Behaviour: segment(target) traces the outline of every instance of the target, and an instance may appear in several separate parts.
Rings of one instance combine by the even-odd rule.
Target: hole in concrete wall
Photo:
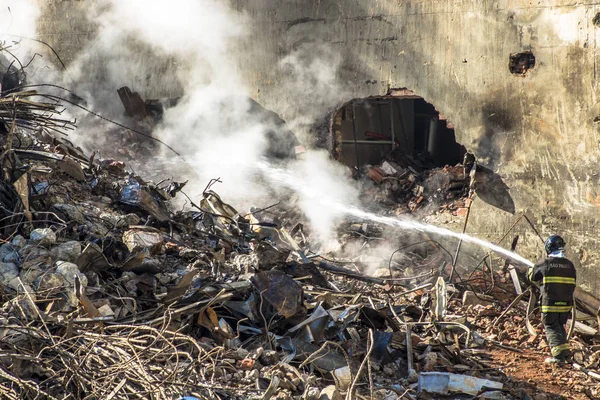
[[[378,164],[385,158],[391,158],[400,165],[430,168],[456,164],[462,162],[466,149],[461,144],[457,143],[453,125],[442,116],[433,105],[408,90],[394,91],[389,96],[383,96],[354,99],[344,104],[333,113],[331,131],[332,156],[350,167],[359,167]]]
[[[596,14],[592,20],[592,22],[595,26],[600,27],[600,12]]]
[[[509,63],[509,69],[511,73],[517,75],[521,76],[525,76],[528,70],[534,68],[535,64],[535,58],[534,54],[530,51],[524,51],[526,52],[514,53],[510,54]]]

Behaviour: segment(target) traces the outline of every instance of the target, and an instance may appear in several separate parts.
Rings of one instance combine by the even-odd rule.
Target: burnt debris
[[[594,379],[598,365],[598,313],[600,301],[579,289],[577,317],[571,342],[579,372],[539,365],[546,353],[539,316],[527,310],[524,302],[534,289],[521,290],[523,271],[508,263],[500,270],[485,256],[477,268],[464,264],[434,238],[418,232],[412,237],[391,233],[371,221],[348,219],[339,226],[340,251],[316,252],[316,238],[292,202],[240,212],[218,195],[214,180],[186,210],[171,208],[173,196],[185,196],[185,183],[169,180],[153,183],[130,171],[124,161],[87,154],[55,132],[68,133],[75,123],[60,116],[61,105],[34,91],[14,92],[0,97],[1,136],[0,229],[0,391],[6,398],[144,398],[173,399],[184,395],[200,399],[387,399],[491,398],[498,399],[548,398],[558,390],[598,399],[600,386]],[[365,200],[375,199],[395,214],[417,211],[452,214],[465,220],[477,189],[478,167],[473,156],[464,157],[464,164],[441,167],[430,166],[427,160],[404,155],[361,166]],[[520,356],[534,364],[539,374],[559,380],[563,385],[534,384],[513,365]],[[153,119],[149,104],[130,91],[121,90],[129,114]],[[378,246],[383,243],[394,250],[391,255]]]

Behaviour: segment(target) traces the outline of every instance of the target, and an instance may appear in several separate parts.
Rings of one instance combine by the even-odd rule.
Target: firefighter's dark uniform
[[[547,258],[536,263],[534,267],[529,270],[529,281],[541,287],[542,321],[544,325],[547,339],[553,357],[564,360],[570,358],[571,354],[567,340],[565,325],[573,307],[573,295],[576,285],[576,271],[574,266],[568,259],[561,257],[554,257],[551,253]]]

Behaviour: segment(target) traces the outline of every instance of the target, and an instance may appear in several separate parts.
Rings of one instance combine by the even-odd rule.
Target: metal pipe
[[[460,239],[458,243],[456,251],[453,260],[452,267],[450,275],[449,280],[448,282],[452,282],[452,279],[455,272],[456,267],[456,263],[459,255],[462,243],[462,239]],[[472,203],[472,199],[468,199],[471,200],[467,209],[467,213],[465,219],[465,221],[462,232],[464,234],[466,231],[467,226],[470,214],[471,205]]]
[[[591,371],[580,365],[576,363],[573,363],[573,365],[574,369],[575,369],[582,372],[587,375],[597,380],[600,380],[600,374],[597,373],[593,371]]]
[[[438,151],[437,146],[438,148],[438,139],[439,141],[438,132],[438,126],[439,120],[436,116],[430,119],[429,133],[428,137],[427,150],[432,158],[436,161]]]
[[[409,149],[409,144],[407,136],[407,129],[404,117],[404,109],[402,101],[400,101],[399,103],[400,111],[400,115],[399,113],[400,120],[402,127],[405,149],[404,149],[406,154],[412,154],[412,150],[414,149]]]
[[[342,140],[342,143],[349,143],[368,144],[384,144],[389,145],[390,143],[389,141],[373,140]]]
[[[357,142],[356,131],[356,109],[355,104],[353,101],[352,108],[352,125],[355,151],[356,165],[357,170],[359,170],[360,166],[359,159]]]
[[[416,373],[414,369],[414,364],[412,346],[412,326],[410,325],[405,325],[406,343],[408,371],[408,377],[410,377]]]
[[[573,295],[573,305],[571,313],[572,313],[571,318],[571,322],[569,326],[569,330],[567,336],[567,341],[569,341],[570,340],[575,329],[576,321],[576,312],[577,312],[576,308],[575,295]]]
[[[390,108],[390,113],[391,133],[391,140],[392,150],[394,150],[395,140],[395,133],[394,118],[393,102],[394,100],[393,99],[389,102]]]

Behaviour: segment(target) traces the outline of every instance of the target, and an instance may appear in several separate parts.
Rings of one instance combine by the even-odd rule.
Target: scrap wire
[[[9,337],[20,337],[18,344],[20,351],[44,360],[38,367],[43,375],[51,378],[37,382],[19,379],[9,368],[0,368],[0,376],[3,381],[0,390],[11,398],[63,398],[69,393],[77,398],[87,399],[100,398],[122,398],[134,396],[164,400],[175,398],[185,391],[201,391],[201,398],[208,399],[218,397],[216,393],[232,396],[262,391],[257,389],[232,387],[216,384],[200,383],[210,381],[211,366],[225,349],[221,347],[206,351],[193,337],[166,329],[170,321],[168,318],[161,328],[147,326],[121,325],[105,326],[100,333],[93,324],[73,329],[71,337],[54,333],[56,327],[44,323],[45,330],[31,326],[5,325],[0,327],[7,330],[7,334],[0,343],[0,349],[5,349]]]
[[[50,49],[53,54],[57,59],[61,65],[64,70],[67,71],[66,65],[64,63],[58,54],[52,46],[46,42],[45,42],[41,40],[20,35],[6,33],[2,33],[1,36],[8,36],[33,41],[44,45]]]
[[[346,395],[346,400],[352,400],[354,397],[357,383],[367,362],[369,359],[374,346],[373,330],[369,328],[368,332],[368,336],[367,343],[368,349],[362,361],[358,371],[351,384]],[[373,378],[369,377],[371,393],[372,393],[372,379]]]
[[[157,142],[163,145],[170,150],[179,157],[183,159],[182,155],[172,147],[165,142],[155,137],[150,134],[137,130],[115,121],[108,118],[78,103],[64,98],[56,95],[44,94],[43,96],[47,98],[52,100],[65,102],[77,107],[86,112],[100,119],[113,124],[129,131]]]
[[[34,130],[43,129],[52,130],[63,134],[67,131],[75,128],[75,122],[55,117],[60,114],[65,110],[59,109],[60,105],[58,102],[50,103],[33,101],[32,98],[43,96],[34,90],[16,92],[2,97],[0,97],[0,119],[8,126],[13,120],[17,127]]]

